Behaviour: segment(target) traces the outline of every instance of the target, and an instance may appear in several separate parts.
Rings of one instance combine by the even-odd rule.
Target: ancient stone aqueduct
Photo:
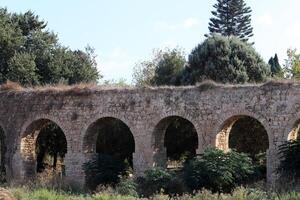
[[[205,147],[212,145],[226,150],[228,146],[228,135],[231,127],[235,120],[242,116],[249,116],[259,120],[266,130],[268,135],[269,145],[267,152],[267,179],[269,183],[274,183],[276,176],[274,170],[278,164],[278,146],[289,139],[293,139],[298,131],[300,115],[300,83],[282,83],[271,82],[261,85],[230,86],[209,84],[204,84],[193,87],[122,89],[103,89],[99,88],[62,90],[56,89],[25,90],[17,91],[0,91],[0,125],[5,135],[6,152],[5,157],[5,164],[8,180],[22,179],[35,172],[35,142],[38,132],[45,123],[51,121],[57,124],[63,131],[67,140],[67,153],[65,159],[66,177],[81,182],[85,181],[82,165],[93,154],[95,147],[95,140],[89,139],[95,136],[86,134],[89,126],[98,120],[107,117],[112,117],[122,120],[129,128],[134,137],[135,149],[133,156],[133,166],[136,174],[140,175],[147,169],[157,165],[164,161],[166,156],[166,151],[163,145],[164,131],[170,117],[177,116],[189,120],[194,126],[198,135],[198,147],[197,152],[201,153]]]

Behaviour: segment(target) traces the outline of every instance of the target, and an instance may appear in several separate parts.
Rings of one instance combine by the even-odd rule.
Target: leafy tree
[[[271,67],[271,73],[272,77],[282,77],[283,79],[283,73],[280,63],[279,65],[279,60],[277,54],[275,54],[275,56],[270,58],[268,62],[268,63]]]
[[[152,60],[139,63],[135,66],[133,78],[136,85],[140,86],[147,85],[161,86],[162,85],[176,85],[180,84],[179,80],[179,76],[186,62],[184,52],[179,49],[166,49],[154,51],[154,55]]]
[[[210,18],[209,28],[210,34],[216,33],[220,34],[224,36],[235,36],[241,39],[242,41],[247,42],[249,38],[253,36],[253,29],[251,25],[251,12],[252,12],[251,8],[247,6],[244,0],[217,0],[217,3],[213,6],[216,10],[211,12],[214,17]]]
[[[16,53],[8,62],[7,74],[6,75],[7,79],[12,81],[21,83],[22,84],[26,84],[35,85],[39,83],[39,76],[36,74],[37,70],[35,62],[35,56],[31,54],[27,53]]]
[[[287,54],[288,58],[285,60],[285,64],[284,68],[285,72],[285,77],[289,79],[293,79],[298,80],[300,79],[300,54],[297,53],[297,49],[289,49],[287,50]]]
[[[47,30],[47,23],[30,11],[23,14],[10,13],[5,9],[0,9],[0,84],[10,80],[18,82],[24,85],[33,85],[54,84],[62,81],[68,84],[72,84],[80,82],[92,82],[101,77],[96,67],[95,56],[93,49],[88,46],[85,51],[77,50],[73,51],[68,48],[61,45],[58,41],[57,35]]]
[[[224,151],[214,148],[209,148],[204,151],[203,155],[201,155],[187,162],[184,167],[184,176],[186,184],[193,190],[199,190],[204,188],[213,191],[211,192],[227,193],[232,192],[235,188],[243,183],[252,175],[254,171],[254,167],[252,163],[250,158],[245,154],[232,151],[225,153]]]
[[[178,49],[168,49],[164,51],[160,50],[157,55],[157,62],[155,70],[155,74],[152,80],[154,85],[158,86],[163,85],[178,85],[178,76],[181,72],[186,62],[184,52]]]
[[[200,82],[206,79],[210,79],[222,83],[234,83],[257,82],[263,82],[270,74],[270,68],[252,46],[245,43],[235,37],[226,37],[214,34],[213,35],[193,49],[189,57],[188,65],[185,70],[182,77],[182,83],[187,84],[195,84],[196,82]]]

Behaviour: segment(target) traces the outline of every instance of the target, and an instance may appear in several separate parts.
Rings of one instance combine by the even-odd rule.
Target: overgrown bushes
[[[126,170],[127,168],[124,162],[113,157],[109,155],[103,154],[97,154],[99,155],[94,155],[90,161],[86,163],[84,163],[83,168],[85,172],[86,176],[86,183],[87,187],[93,190],[94,189],[99,185],[116,185],[120,180],[120,178],[126,174]]]
[[[286,186],[280,189],[286,190],[285,189],[291,190],[289,189],[292,189],[294,185],[295,186],[299,185],[300,171],[300,156],[299,158],[300,150],[300,139],[298,138],[299,139],[295,140],[288,141],[280,146],[279,149],[279,155],[281,159],[280,165],[278,166],[277,171],[280,175],[280,182],[284,182],[283,186]],[[289,188],[284,188],[287,187]]]
[[[185,182],[187,186],[194,190],[199,190],[204,188],[213,191],[211,192],[227,193],[232,192],[236,186],[240,185],[246,181],[254,172],[254,168],[250,158],[246,154],[240,153],[233,151],[226,153],[220,150],[213,148],[208,148],[203,155],[197,157],[187,162],[184,168],[184,176]]]
[[[134,196],[144,196],[148,197],[161,192],[172,196],[205,189],[212,191],[214,193],[231,193],[236,187],[246,185],[251,180],[255,174],[255,166],[252,161],[252,160],[247,154],[239,153],[234,150],[227,152],[214,148],[207,148],[203,154],[196,157],[185,162],[184,166],[182,169],[174,171],[160,168],[153,168],[146,171],[144,177],[139,177],[134,181],[130,179],[126,176],[126,167],[123,162],[117,160],[110,156],[101,154],[95,157],[89,162],[84,165],[87,181],[87,186],[92,189],[94,189],[99,185],[109,185],[115,188],[120,194]]]

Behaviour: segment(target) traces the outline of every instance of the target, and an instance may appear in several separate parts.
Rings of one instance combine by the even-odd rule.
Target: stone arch
[[[245,115],[241,114],[243,115],[235,115],[228,118],[220,125],[218,129],[217,134],[214,141],[215,141],[215,146],[218,148],[226,151],[229,150],[229,139],[230,133],[232,128],[236,122],[244,117],[252,118],[253,119],[259,123],[264,128],[266,133],[268,137],[268,144],[270,144],[270,135],[267,130],[263,123],[255,117],[254,117],[250,115]]]
[[[219,135],[218,135],[224,128],[225,127],[231,124],[232,125],[241,117],[243,116],[250,117],[257,120],[264,128],[265,129],[268,136],[269,145],[269,149],[273,149],[276,144],[273,143],[274,139],[274,134],[272,130],[269,125],[270,120],[272,119],[267,119],[263,116],[257,114],[243,109],[235,109],[235,110],[228,112],[224,112],[226,113],[217,118],[217,122],[212,130],[213,138],[212,136],[211,145],[218,147],[217,146],[217,138],[221,136]]]
[[[82,150],[84,154],[88,155],[87,158],[91,157],[93,155],[100,153],[111,154],[115,154],[118,150],[120,154],[127,153],[130,157],[130,162],[132,166],[133,153],[135,152],[135,141],[134,136],[129,126],[122,120],[118,118],[112,117],[101,117],[90,124],[86,129],[84,137],[83,136]],[[129,140],[127,148],[121,150],[119,145],[118,147],[118,142],[125,142],[121,140]],[[106,133],[109,127],[112,131],[113,136],[109,139],[105,138],[107,133]],[[120,126],[120,131],[116,130],[114,125]],[[112,143],[111,144],[110,148],[106,148],[108,143]],[[118,135],[120,134],[126,134],[124,135]],[[124,156],[119,156],[122,157]]]
[[[20,134],[19,147],[22,162],[21,169],[21,173],[24,178],[33,178],[36,176],[37,170],[37,153],[36,155],[37,140],[39,136],[41,131],[49,125],[52,124],[56,125],[62,132],[66,143],[66,147],[64,148],[68,149],[68,143],[66,135],[64,131],[59,124],[58,125],[55,121],[48,118],[35,118],[33,121],[25,123]]]
[[[152,144],[154,152],[154,158],[153,156],[154,166],[167,167],[168,155],[168,150],[167,146],[166,139],[167,138],[169,133],[167,131],[169,127],[174,121],[175,120],[180,120],[183,122],[187,123],[191,129],[191,130],[188,131],[192,131],[191,136],[193,137],[192,140],[195,140],[195,144],[193,145],[195,153],[195,155],[198,149],[199,145],[199,138],[196,127],[192,121],[186,118],[176,115],[170,115],[172,116],[168,116],[161,118],[155,127],[152,136]],[[172,137],[172,133],[170,133],[170,137]],[[181,144],[184,145],[186,144]]]
[[[260,120],[251,116],[247,115],[234,115],[225,120],[219,128],[215,140],[215,146],[220,149],[226,151],[232,148],[236,149],[239,152],[247,153],[251,157],[253,161],[258,167],[260,174],[256,179],[259,180],[264,180],[269,177],[270,169],[270,159],[269,150],[272,143],[269,139],[270,137],[267,130],[264,125]],[[244,126],[249,127],[250,125],[253,129],[249,130]],[[248,138],[244,133],[251,134]],[[260,133],[259,135],[256,133]]]

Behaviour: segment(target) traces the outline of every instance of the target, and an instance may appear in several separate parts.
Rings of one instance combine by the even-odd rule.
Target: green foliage
[[[87,187],[93,190],[99,185],[114,185],[118,183],[123,175],[126,175],[126,166],[123,161],[119,160],[112,156],[104,154],[97,154],[99,155],[95,155],[86,163],[84,163],[83,168],[85,172],[86,178],[86,183]]]
[[[281,175],[282,177],[286,177],[294,179],[296,179],[300,178],[300,160],[299,156],[300,152],[300,139],[298,138],[299,139],[295,140],[288,141],[280,146],[279,149],[279,153],[281,160],[280,164],[277,170]]]
[[[297,53],[297,49],[288,49],[287,52],[287,57],[288,57],[285,61],[284,69],[285,73],[285,77],[289,79],[293,79],[298,80],[300,79],[300,54]]]
[[[123,179],[117,184],[115,189],[118,194],[131,196],[136,197],[138,197],[137,189],[137,185],[133,180],[129,179]]]
[[[133,77],[135,84],[139,86],[152,85],[156,86],[167,85],[179,85],[180,83],[179,76],[182,71],[184,66],[186,62],[184,53],[182,50],[174,48],[176,49],[170,49],[158,50],[154,51],[152,60],[138,63],[135,67]]]
[[[159,168],[154,168],[150,169],[145,172],[145,176],[139,180],[140,193],[145,196],[150,196],[156,193],[163,192],[167,192],[170,181],[172,180],[175,175],[174,173],[169,171],[165,169]]]
[[[196,47],[194,48],[189,56],[189,65],[182,74],[182,82],[185,84],[193,84],[208,79],[223,83],[234,83],[257,82],[263,82],[270,74],[270,66],[267,65],[253,47],[245,43],[234,37],[225,37],[214,34]]]
[[[96,66],[94,50],[88,46],[85,51],[78,50],[74,51],[61,45],[58,41],[57,36],[53,33],[48,31],[46,22],[39,19],[39,17],[30,11],[23,14],[10,13],[5,9],[0,8],[0,84],[10,80],[18,82],[23,85],[34,85],[53,84],[63,82],[70,84],[81,82],[95,82],[100,76],[97,70]]]
[[[298,192],[275,193],[271,192],[267,192],[262,190],[250,188],[239,188],[235,190],[232,194],[214,194],[210,191],[204,190],[191,195],[189,194],[185,194],[181,196],[177,196],[171,197],[169,195],[159,194],[153,196],[149,198],[139,198],[134,196],[117,194],[117,192],[105,191],[100,192],[95,194],[83,193],[79,194],[75,194],[62,191],[57,191],[52,189],[40,188],[29,188],[25,186],[21,187],[7,188],[17,199],[28,200],[45,200],[43,199],[52,200],[145,200],[149,199],[154,200],[226,200],[271,200],[296,200],[300,199],[300,193]]]
[[[205,188],[213,192],[226,193],[232,192],[234,188],[243,183],[253,174],[254,169],[250,158],[246,154],[240,153],[233,151],[226,153],[220,150],[213,148],[209,148],[204,151],[203,155],[200,156],[188,161],[184,167],[184,175],[186,184],[193,190],[197,190]]]
[[[279,64],[279,60],[277,54],[275,54],[275,56],[270,58],[268,62],[268,63],[271,67],[271,73],[272,77],[276,77],[283,78],[284,75],[283,72],[281,65]]]
[[[210,34],[216,33],[220,34],[224,36],[235,36],[246,42],[249,38],[253,36],[253,29],[251,25],[251,12],[252,12],[251,8],[247,6],[244,0],[217,0],[217,3],[214,5],[215,11],[211,11],[214,17],[210,19],[209,28]]]

